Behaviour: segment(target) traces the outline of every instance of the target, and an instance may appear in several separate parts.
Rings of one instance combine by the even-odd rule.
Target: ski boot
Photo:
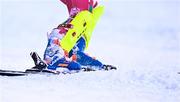
[[[102,69],[103,68],[105,70],[116,70],[118,69],[114,66],[110,65],[103,65]]]
[[[27,69],[26,72],[40,72],[47,67],[46,63],[40,58],[36,52],[31,52],[30,54],[34,62],[35,66],[30,69]]]

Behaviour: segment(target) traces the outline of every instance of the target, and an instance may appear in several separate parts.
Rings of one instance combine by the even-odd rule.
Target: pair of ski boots
[[[26,72],[45,72],[54,73],[58,73],[58,72],[53,70],[49,70],[47,69],[47,65],[39,56],[36,52],[31,52],[30,54],[34,62],[35,66],[30,69],[27,69]],[[117,68],[111,65],[103,65],[103,68],[101,68],[108,71],[109,70],[116,70]],[[84,67],[83,66],[82,71],[87,71],[85,72],[92,71],[96,71],[96,70],[90,67]]]

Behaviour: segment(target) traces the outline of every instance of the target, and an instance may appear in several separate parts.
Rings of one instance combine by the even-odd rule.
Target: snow
[[[0,77],[0,102],[51,102],[59,101],[62,102],[123,102],[180,102],[180,74],[176,74],[180,69],[180,6],[180,0],[100,0],[100,3],[106,6],[105,14],[99,22],[93,34],[87,53],[88,53],[96,57],[105,63],[115,65],[119,68],[117,71],[101,71],[86,73],[79,73],[75,74],[54,76],[50,75],[35,75],[20,77]],[[33,66],[32,60],[28,54],[32,51],[37,51],[42,56],[47,42],[46,33],[63,21],[67,18],[68,14],[65,6],[57,0],[0,0],[0,69],[7,69],[24,70]]]

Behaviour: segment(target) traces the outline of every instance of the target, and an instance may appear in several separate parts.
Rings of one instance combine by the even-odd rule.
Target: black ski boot
[[[103,69],[106,70],[116,70],[118,69],[114,66],[110,65],[103,65]]]
[[[35,66],[30,69],[27,69],[26,72],[40,72],[47,67],[46,63],[40,58],[36,52],[31,52],[30,54],[34,62]]]

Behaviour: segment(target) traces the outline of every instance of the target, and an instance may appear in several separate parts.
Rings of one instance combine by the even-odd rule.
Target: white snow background
[[[180,102],[180,74],[176,74],[180,69],[180,0],[100,0],[100,3],[106,6],[105,12],[101,19],[98,23],[94,32],[88,49],[86,52],[96,57],[104,63],[114,65],[118,67],[118,71],[100,71],[85,73],[80,73],[68,75],[61,75],[57,76],[49,75],[33,75],[21,77],[5,77],[0,76],[0,102]],[[0,69],[19,70],[24,70],[33,66],[33,62],[29,54],[32,51],[36,51],[42,56],[47,43],[46,33],[49,32],[60,23],[67,19],[68,14],[66,6],[57,0],[0,0]]]

